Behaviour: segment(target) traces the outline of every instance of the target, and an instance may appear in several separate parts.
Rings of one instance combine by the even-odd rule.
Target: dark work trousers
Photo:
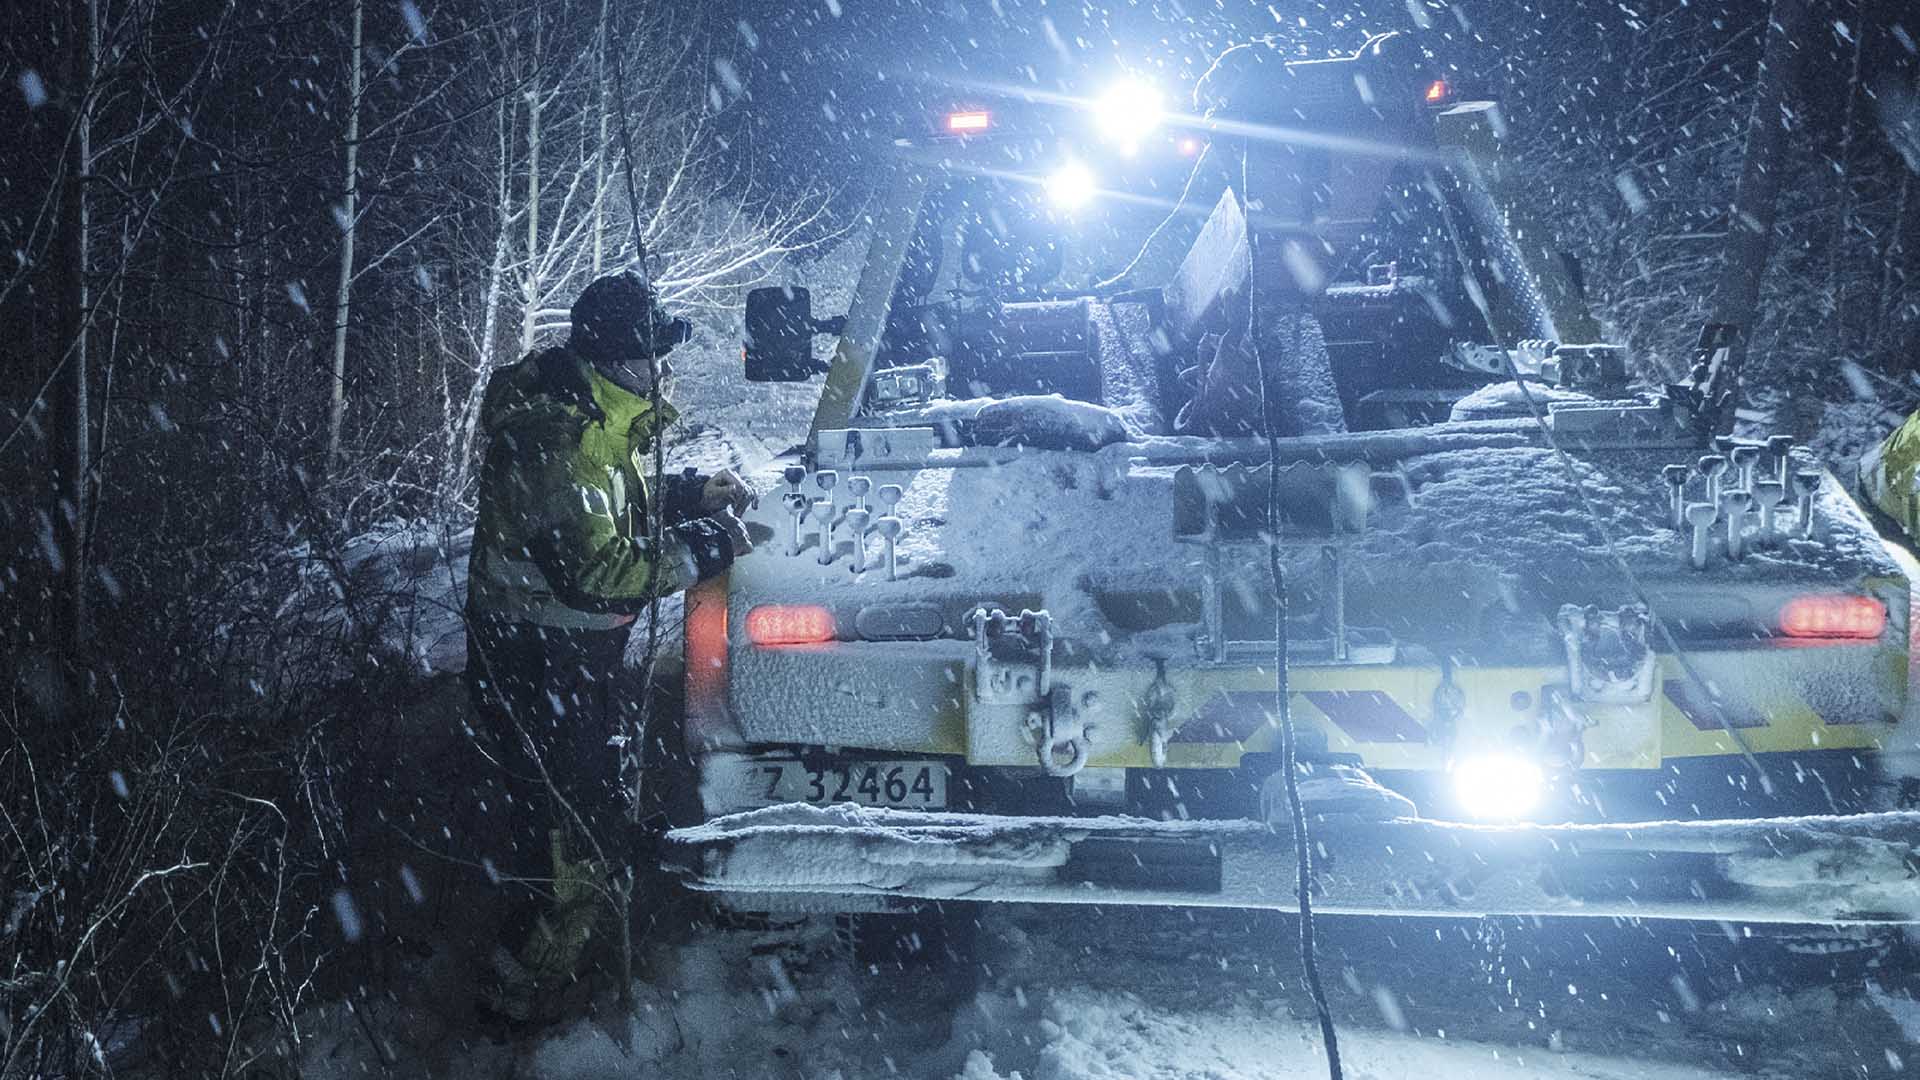
[[[477,740],[494,761],[484,769],[486,813],[477,819],[476,848],[510,896],[500,941],[515,951],[525,941],[548,890],[510,884],[506,878],[548,879],[552,874],[549,831],[560,828],[577,835],[577,826],[542,779],[542,764],[567,802],[601,843],[619,845],[626,834],[618,749],[608,741],[619,732],[620,714],[614,703],[614,678],[620,673],[631,626],[607,630],[559,629],[470,613],[466,678]],[[576,841],[571,857],[585,857],[589,851]]]

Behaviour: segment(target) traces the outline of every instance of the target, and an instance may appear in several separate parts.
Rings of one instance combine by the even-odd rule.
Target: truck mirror
[[[822,329],[812,316],[809,290],[796,286],[776,286],[752,289],[747,296],[745,312],[745,338],[743,352],[746,380],[757,382],[798,382],[826,370],[826,365],[814,360],[812,348],[813,335]]]

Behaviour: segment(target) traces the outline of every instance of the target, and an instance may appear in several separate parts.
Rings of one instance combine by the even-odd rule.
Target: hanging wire
[[[623,767],[629,772],[630,811],[636,823],[643,808],[642,796],[645,773],[645,737],[654,708],[653,679],[660,639],[661,599],[657,588],[650,588],[640,687],[643,696],[635,729],[626,733]],[[658,422],[663,413],[661,366],[654,339],[655,319],[650,311],[641,334],[650,374],[649,398],[650,418],[653,423],[651,474],[651,496],[645,506],[647,533],[657,547],[665,526],[662,509],[665,480],[664,448],[667,434]],[[626,81],[624,77],[625,34],[621,34],[612,53],[622,164],[636,260],[641,278],[652,290],[643,225],[639,189],[635,172],[633,140],[626,102]]]
[[[1183,211],[1198,176],[1211,151],[1211,141],[1202,144],[1183,186],[1171,210],[1151,231],[1129,262],[1120,272],[1095,284],[1093,290],[1097,293],[1104,293],[1125,283],[1160,236]]]
[[[1261,416],[1269,454],[1269,477],[1265,525],[1265,543],[1273,585],[1274,607],[1276,705],[1281,741],[1281,768],[1296,857],[1296,890],[1299,926],[1299,954],[1322,1035],[1329,1080],[1343,1080],[1337,1033],[1319,972],[1315,922],[1311,894],[1312,870],[1311,838],[1300,793],[1297,772],[1297,733],[1289,702],[1288,598],[1279,540],[1280,448],[1261,335],[1257,290],[1260,247],[1257,229],[1253,228],[1248,144],[1241,143],[1241,186],[1248,224],[1247,334],[1259,387]]]

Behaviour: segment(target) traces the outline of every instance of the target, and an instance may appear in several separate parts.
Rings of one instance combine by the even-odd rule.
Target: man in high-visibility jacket
[[[1890,517],[1908,534],[1909,543],[1920,539],[1920,411],[1910,416],[1884,440],[1866,452],[1861,461],[1859,479],[1862,491],[1873,504]]]
[[[594,861],[595,847],[624,837],[625,804],[614,737],[622,731],[608,697],[636,618],[653,601],[723,572],[752,546],[739,516],[755,496],[733,473],[670,475],[657,493],[648,488],[652,447],[676,415],[654,391],[670,350],[687,338],[687,323],[667,318],[652,287],[631,272],[600,278],[583,290],[572,309],[570,340],[495,373],[486,388],[481,419],[488,441],[469,571],[467,681],[479,739],[498,772],[481,819],[489,872],[515,893],[494,955],[483,1004],[514,1019],[527,1019],[539,994],[571,979],[604,908],[603,891],[610,868]]]

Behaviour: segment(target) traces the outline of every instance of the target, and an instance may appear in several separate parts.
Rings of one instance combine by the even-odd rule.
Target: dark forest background
[[[1486,0],[1338,5],[1167,0],[1136,4],[858,0],[716,4],[596,0],[77,0],[0,9],[0,235],[0,632],[9,690],[0,725],[0,1078],[67,1061],[92,1068],[117,1021],[178,1013],[164,1052],[185,1073],[234,1074],[296,1031],[301,1008],[366,982],[341,948],[355,938],[330,908],[357,830],[352,781],[395,767],[379,735],[407,705],[414,673],[384,654],[341,562],[348,541],[380,522],[463,529],[473,506],[477,399],[488,373],[564,329],[567,303],[592,275],[631,264],[639,237],[669,303],[699,322],[717,365],[744,293],[858,234],[887,142],[969,88],[1014,85],[1085,94],[1122,69],[1147,74],[1182,94],[1221,47],[1267,33],[1308,56],[1355,48],[1369,31],[1419,28],[1438,36],[1463,85],[1500,98],[1514,164],[1563,248],[1580,254],[1601,317],[1647,377],[1679,375],[1695,336],[1740,272],[1759,274],[1748,396],[1774,425],[1844,455],[1920,401],[1920,23],[1904,0]],[[1733,207],[1760,128],[1782,136],[1764,171],[1778,186],[1765,260],[1728,241],[1755,220]],[[324,624],[288,618],[289,600],[320,583],[350,615]]]

